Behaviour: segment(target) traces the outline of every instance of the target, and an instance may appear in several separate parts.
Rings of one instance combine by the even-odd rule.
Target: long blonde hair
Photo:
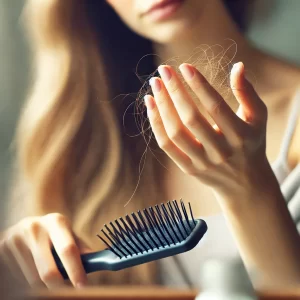
[[[105,6],[105,1],[63,0],[29,0],[26,5],[25,16],[34,56],[34,73],[33,86],[19,123],[17,135],[18,174],[20,179],[26,187],[26,204],[30,215],[42,215],[53,212],[59,212],[65,215],[72,221],[74,232],[95,248],[100,249],[100,243],[96,238],[96,234],[104,223],[130,212],[163,200],[161,192],[155,189],[159,186],[154,181],[159,179],[155,173],[158,165],[152,157],[148,156],[137,191],[130,204],[124,209],[124,204],[132,194],[138,181],[139,173],[139,162],[146,145],[141,139],[128,138],[123,132],[120,119],[122,111],[118,102],[111,102],[114,86],[118,86],[106,72],[110,72],[110,66],[105,59],[101,46],[98,29],[88,13],[87,5]],[[155,279],[155,267],[152,263],[113,274],[98,274],[101,283],[153,283]],[[98,15],[101,19],[101,11],[97,10]]]

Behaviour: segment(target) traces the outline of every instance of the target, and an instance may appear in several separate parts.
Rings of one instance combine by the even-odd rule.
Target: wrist
[[[282,198],[280,187],[276,177],[266,157],[261,159],[259,163],[253,164],[249,164],[242,174],[232,186],[228,187],[223,187],[220,189],[214,189],[214,192],[221,206],[226,209],[241,211],[243,208],[247,209],[254,205],[259,205],[262,201],[266,202],[273,201],[277,198]]]

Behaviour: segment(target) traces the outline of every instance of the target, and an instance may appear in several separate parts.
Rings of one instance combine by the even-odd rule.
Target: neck
[[[167,61],[174,57],[179,57],[178,64],[184,61],[187,61],[196,49],[199,54],[199,48],[207,51],[208,47],[210,47],[210,54],[216,55],[220,55],[220,49],[224,49],[226,52],[226,57],[233,63],[238,61],[242,61],[246,64],[251,61],[253,67],[253,62],[252,58],[255,54],[253,49],[240,32],[228,14],[222,2],[218,0],[211,0],[206,2],[202,10],[197,17],[197,19],[192,26],[185,30],[184,35],[177,39],[166,44],[154,43],[154,50],[162,62]]]

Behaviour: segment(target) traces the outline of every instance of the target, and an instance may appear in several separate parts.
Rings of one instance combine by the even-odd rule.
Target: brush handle
[[[109,250],[102,250],[104,251],[95,252],[81,255],[81,258],[84,269],[87,274],[92,272],[110,269],[109,265],[117,258],[116,255]],[[54,249],[52,249],[52,253],[57,266],[64,279],[69,279],[69,278],[65,269],[58,255]]]

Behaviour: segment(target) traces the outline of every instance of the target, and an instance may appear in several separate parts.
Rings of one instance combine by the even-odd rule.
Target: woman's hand
[[[32,217],[24,219],[4,232],[1,238],[0,245],[0,254],[14,275],[21,279],[20,277],[25,278],[29,285],[33,287],[42,287],[55,288],[64,284],[64,280],[57,267],[51,252],[52,245],[54,247],[66,270],[72,284],[76,287],[81,287],[86,284],[87,278],[80,257],[80,252],[88,252],[91,250],[83,244],[83,242],[76,238],[72,232],[70,223],[64,216],[58,213],[54,213],[39,217]]]
[[[193,176],[212,187],[225,215],[246,265],[258,271],[263,281],[271,286],[280,286],[287,287],[299,284],[300,276],[300,263],[299,259],[300,241],[298,233],[288,210],[276,178],[269,164],[265,154],[267,111],[266,107],[244,76],[244,67],[242,63],[238,63],[232,68],[230,81],[233,93],[240,105],[237,113],[233,112],[223,99],[194,67],[184,64],[179,67],[186,81],[215,122],[213,127],[201,114],[176,74],[170,66],[162,66],[158,68],[162,78],[153,78],[150,83],[153,91],[154,97],[147,95],[145,99],[150,123],[159,145],[184,172]]]
[[[266,133],[267,111],[266,107],[251,85],[244,77],[244,67],[242,63],[236,63],[232,69],[230,79],[233,94],[239,103],[239,109],[235,114],[217,91],[210,85],[202,74],[194,67],[188,64],[181,64],[180,70],[185,80],[214,121],[215,125],[211,125],[200,112],[174,70],[169,66],[162,66],[158,68],[161,78],[151,78],[150,82],[154,97],[146,94],[145,101],[150,123],[158,144],[179,167],[182,171],[197,178],[216,190],[225,192],[234,188],[248,184],[250,176],[254,181],[261,165],[267,162],[265,151],[266,141]]]

